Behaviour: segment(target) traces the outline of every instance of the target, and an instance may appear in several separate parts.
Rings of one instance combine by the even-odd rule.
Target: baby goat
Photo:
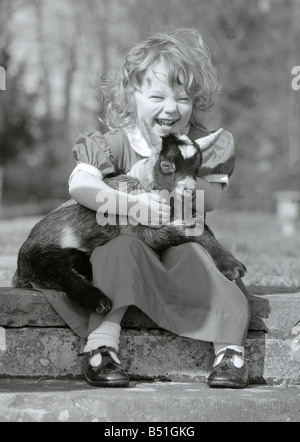
[[[233,255],[219,244],[206,225],[202,234],[195,236],[187,235],[186,226],[172,222],[159,228],[152,228],[140,224],[134,225],[129,222],[127,217],[115,216],[95,212],[78,204],[74,200],[70,200],[47,215],[33,228],[29,236],[20,249],[18,256],[18,266],[12,284],[17,287],[30,287],[32,283],[48,288],[64,291],[75,302],[83,307],[106,314],[111,308],[112,302],[102,291],[92,285],[92,272],[89,258],[96,246],[102,246],[115,237],[122,234],[133,234],[138,236],[158,254],[169,247],[192,241],[198,243],[208,251],[218,268],[227,278],[232,280],[242,277],[246,269]],[[104,179],[107,185],[120,191],[120,185],[125,186],[128,193],[147,192],[154,190],[173,192],[180,195],[186,190],[194,191],[198,174],[202,163],[201,149],[213,144],[222,130],[201,139],[200,146],[186,137],[171,135],[157,141],[151,140],[153,153],[149,158],[142,160],[135,165],[129,175],[120,175]]]

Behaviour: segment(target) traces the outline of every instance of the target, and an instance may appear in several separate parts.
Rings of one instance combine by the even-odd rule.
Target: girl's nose
[[[164,111],[169,114],[178,113],[178,109],[177,102],[173,100],[167,100],[166,102],[165,100]]]

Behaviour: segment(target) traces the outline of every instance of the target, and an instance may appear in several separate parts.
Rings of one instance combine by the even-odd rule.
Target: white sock
[[[117,323],[107,321],[103,321],[101,325],[96,329],[88,336],[86,345],[83,350],[85,352],[89,352],[98,348],[98,347],[105,346],[110,347],[114,349],[116,353],[118,352],[120,336],[121,326]],[[90,362],[92,366],[99,366],[102,359],[101,354],[97,354],[92,357]],[[115,361],[120,364],[120,360],[116,356],[115,352],[110,352],[110,354]]]
[[[242,353],[242,356],[236,355],[234,355],[233,361],[234,365],[238,368],[241,368],[244,364],[244,358],[245,350],[243,346],[234,345],[228,344],[218,344],[214,343],[214,349],[216,357],[214,362],[214,366],[218,365],[221,361],[224,355],[224,353],[220,354],[219,353],[227,349],[232,349],[240,353]]]

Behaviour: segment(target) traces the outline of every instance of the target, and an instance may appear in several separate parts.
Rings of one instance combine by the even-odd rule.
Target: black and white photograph
[[[0,422],[100,422],[99,436],[142,440],[146,438],[201,438],[200,422],[300,422],[300,0],[0,0]]]

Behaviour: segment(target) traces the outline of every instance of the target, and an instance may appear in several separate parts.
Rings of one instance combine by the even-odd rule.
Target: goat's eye
[[[171,173],[175,172],[176,168],[174,163],[172,162],[166,161],[162,161],[161,164],[161,168],[164,173]]]

